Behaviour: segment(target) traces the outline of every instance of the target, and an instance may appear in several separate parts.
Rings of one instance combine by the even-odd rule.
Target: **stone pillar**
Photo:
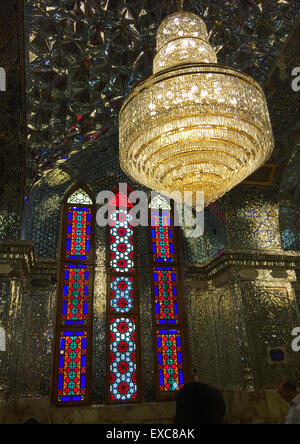
[[[55,309],[57,264],[56,260],[34,260],[33,246],[30,242],[14,241],[7,242],[1,241],[0,246],[0,327],[5,328],[6,338],[6,351],[0,351],[0,401],[5,402],[15,399],[30,397],[49,397],[52,360],[53,336]]]
[[[199,380],[224,389],[252,389],[252,380],[248,354],[246,328],[241,293],[239,288],[236,284],[232,270],[228,270],[222,274],[216,275],[209,272],[209,263],[198,267],[187,268],[187,292],[188,312],[192,351],[193,370]]]
[[[300,325],[300,320],[293,286],[296,281],[295,268],[300,255],[296,253],[279,253],[238,252],[227,250],[224,254],[201,266],[187,267],[187,295],[190,330],[191,334],[193,367],[199,379],[224,389],[234,389],[253,390],[276,387],[277,383],[283,376],[296,377],[299,366],[299,357],[291,348],[292,338],[291,334],[293,327]]]
[[[24,343],[22,351],[23,368],[22,387],[20,387],[20,397],[44,397],[49,398],[51,385],[52,364],[53,352],[56,306],[57,266],[57,261],[49,259],[38,260],[37,258],[30,274],[30,288],[26,299],[25,316],[25,320]]]
[[[29,287],[29,276],[33,263],[33,246],[29,243],[0,242],[0,326],[4,328],[6,335],[6,352],[0,352],[0,400],[7,401],[18,397],[23,378],[23,361],[21,357],[24,346],[25,319],[26,305],[26,297]]]

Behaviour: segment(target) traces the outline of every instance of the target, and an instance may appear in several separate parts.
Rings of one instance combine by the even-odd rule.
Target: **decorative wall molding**
[[[36,259],[34,251],[34,246],[32,242],[28,241],[0,241],[0,276],[9,276],[13,277],[14,274],[21,270],[24,276],[27,278],[31,277],[35,279],[56,278],[57,272],[57,260],[48,258],[40,259]]]
[[[263,251],[243,251],[226,249],[221,255],[214,258],[209,262],[202,264],[186,264],[186,273],[187,279],[194,279],[195,275],[202,280],[210,280],[219,274],[223,273],[227,270],[232,269],[236,270],[241,268],[246,269],[269,269],[278,271],[283,270],[295,270],[299,267],[300,261],[300,252],[284,252],[280,250]]]

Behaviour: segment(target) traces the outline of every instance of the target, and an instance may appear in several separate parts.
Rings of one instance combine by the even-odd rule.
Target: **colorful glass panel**
[[[178,312],[177,293],[176,278],[175,269],[171,267],[154,267],[154,281],[155,303],[155,309],[156,319],[157,323],[174,323],[178,322]]]
[[[119,313],[127,313],[134,308],[134,283],[132,277],[117,277],[115,276],[110,278],[110,307],[112,312]]]
[[[77,207],[71,206],[68,210],[67,238],[66,245],[66,256],[71,259],[88,259],[90,252],[91,230],[91,208]]]
[[[62,331],[60,338],[60,347],[58,385],[58,400],[60,403],[69,402],[79,402],[84,400],[86,395],[86,370],[87,348],[87,333],[82,331],[72,332]]]
[[[172,229],[171,218],[169,212],[162,212],[151,210],[151,223],[152,243],[152,247],[153,259],[156,261],[160,261],[173,262],[174,258],[173,237],[173,233]]]
[[[129,222],[132,221],[132,216],[125,210],[118,210],[113,211],[110,217],[113,225],[110,229],[111,236],[110,241],[111,258],[110,261],[111,270],[115,272],[129,273],[133,272],[134,264],[133,229]]]
[[[165,201],[157,197],[156,208],[151,201],[150,209],[151,219],[152,266],[153,288],[154,292],[153,296],[154,316],[153,322],[155,330],[159,324],[160,330],[156,330],[156,341],[155,346],[157,349],[158,389],[162,394],[162,399],[166,399],[170,395],[181,388],[184,382],[183,361],[183,353],[181,340],[184,335],[184,327],[181,323],[183,319],[179,313],[179,291],[177,283],[177,274],[173,264],[178,260],[175,249],[175,243],[171,209]],[[172,325],[175,329],[171,331]]]
[[[73,325],[86,324],[88,312],[88,291],[89,269],[86,265],[70,265],[65,265],[64,281],[64,285],[63,289],[64,293],[63,297],[62,314],[62,321],[64,325]]]
[[[137,395],[137,389],[136,372],[137,368],[136,363],[136,323],[134,318],[111,318],[110,323],[110,400],[115,401],[128,401],[136,399]]]
[[[127,186],[127,194],[120,190],[116,193],[114,198],[109,202],[110,210],[109,214],[110,220],[110,270],[108,326],[110,337],[109,347],[110,357],[108,364],[108,372],[110,377],[109,386],[109,402],[128,402],[137,400],[139,393],[137,379],[138,370],[136,357],[137,347],[136,329],[139,322],[138,308],[135,304],[136,299],[135,279],[133,275],[135,270],[134,229],[131,224],[132,218],[130,212],[133,205],[128,198],[128,194],[133,191]],[[135,318],[125,316],[134,310]]]
[[[182,354],[180,332],[179,330],[157,330],[157,339],[159,382],[160,391],[169,392],[178,390],[182,387],[184,382],[183,377],[183,369]]]

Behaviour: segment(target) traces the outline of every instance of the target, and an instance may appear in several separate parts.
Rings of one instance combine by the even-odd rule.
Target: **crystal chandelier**
[[[206,25],[200,17],[193,13],[178,11],[165,19],[160,25],[157,35],[157,50],[153,66],[153,75],[135,88],[125,101],[119,115],[120,164],[125,173],[141,184],[167,195],[175,191],[204,191],[205,206],[214,201],[243,180],[263,164],[271,154],[273,147],[273,137],[266,100],[263,91],[253,78],[235,69],[218,64],[215,50],[209,43]]]

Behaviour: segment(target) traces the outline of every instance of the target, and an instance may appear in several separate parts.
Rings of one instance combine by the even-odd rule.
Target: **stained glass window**
[[[91,208],[85,207],[79,207],[69,206],[68,209],[67,230],[66,249],[66,257],[70,259],[88,259],[90,252],[91,221]]]
[[[173,229],[172,231],[171,217],[169,212],[164,210],[152,210],[151,215],[151,224],[152,246],[153,259],[158,262],[164,262],[162,261],[171,262],[175,261],[174,260]]]
[[[91,199],[86,191],[81,188],[75,191],[65,198],[63,206],[63,220],[61,230],[60,268],[59,275],[56,333],[53,388],[52,395],[53,402],[58,405],[79,405],[88,404],[90,400],[92,319],[92,308],[94,255],[92,227],[94,214],[94,206]]]
[[[132,217],[130,210],[132,206],[128,196],[132,190],[128,187],[125,193],[121,191],[115,192],[115,197],[110,203],[109,251],[110,249],[109,268],[108,312],[109,356],[107,372],[109,378],[108,382],[109,390],[108,402],[126,402],[135,401],[140,398],[139,369],[139,309],[137,300],[135,234],[135,228],[131,225]]]
[[[127,318],[112,318],[110,321],[110,397],[112,401],[122,401],[135,400],[137,396],[138,390],[136,376],[136,322],[134,318]]]
[[[179,301],[183,292],[179,277],[180,275],[179,255],[176,251],[176,240],[173,221],[173,214],[167,201],[161,196],[152,200],[150,206],[151,227],[150,232],[152,249],[151,254],[151,274],[153,285],[153,328],[156,333],[154,345],[156,351],[155,356],[155,361],[157,389],[160,399],[166,399],[181,388],[188,378],[187,366],[186,362],[184,312],[183,300]]]
[[[155,311],[157,323],[161,324],[166,323],[171,324],[175,324],[178,320],[177,286],[176,285],[176,273],[174,267],[154,267],[154,282],[155,304]]]
[[[133,277],[113,276],[110,279],[110,308],[111,312],[116,313],[127,313],[131,311],[134,307],[134,284]]]
[[[111,213],[111,218],[115,223],[113,227],[111,227],[111,238],[110,242],[111,258],[110,262],[111,266],[111,270],[115,272],[133,272],[134,266],[134,261],[133,256],[134,252],[133,241],[133,228],[130,224],[131,219],[132,221],[132,216],[125,210],[116,209],[115,211]]]
[[[87,324],[88,308],[88,286],[90,270],[89,272],[89,266],[80,264],[78,265],[70,264],[66,264],[65,267],[64,279],[63,298],[62,317],[62,321],[65,325],[82,324]]]
[[[59,402],[64,403],[72,401],[78,402],[86,400],[86,369],[87,347],[87,332],[79,331],[72,332],[68,331],[62,331],[60,339],[60,348],[59,365],[58,388],[57,396]]]
[[[181,344],[180,331],[178,330],[157,330],[157,337],[158,362],[159,366],[159,387],[161,391],[176,391],[182,386],[184,381],[183,374],[183,368]]]

